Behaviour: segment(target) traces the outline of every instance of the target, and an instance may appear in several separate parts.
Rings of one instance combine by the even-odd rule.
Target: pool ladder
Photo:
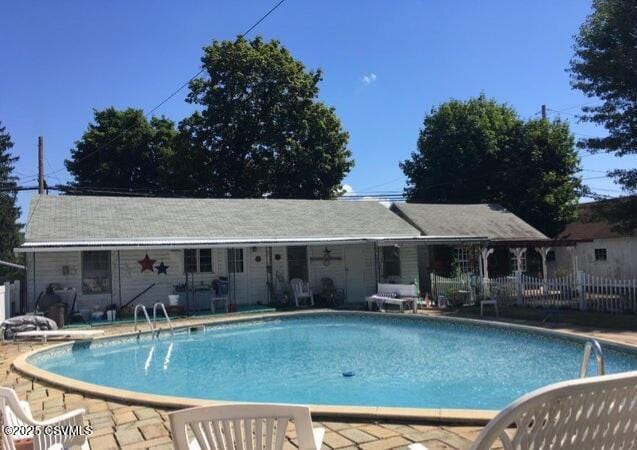
[[[139,304],[135,306],[134,315],[134,330],[140,332],[137,325],[138,311],[141,310],[151,331],[152,338],[157,338],[161,330],[157,326],[157,308],[159,307],[165,318],[169,327],[171,336],[172,338],[174,335],[174,331],[171,320],[168,315],[164,303],[158,302],[153,305],[153,318],[152,323],[148,313],[148,312],[144,304]]]
[[[160,302],[156,302],[153,307],[153,319],[154,331],[157,336],[161,330],[157,328],[156,319],[157,321],[157,309],[159,306],[163,314],[169,327],[171,337],[174,337],[174,330],[170,319],[168,315],[164,304]]]
[[[591,354],[594,350],[596,362],[597,376],[605,375],[604,359],[603,352],[601,346],[597,340],[591,339],[590,341],[586,342],[584,350],[583,358],[579,376],[581,378],[585,378],[587,373],[590,361]]]

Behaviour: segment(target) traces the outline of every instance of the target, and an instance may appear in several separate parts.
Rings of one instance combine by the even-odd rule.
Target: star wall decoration
[[[154,270],[153,266],[156,261],[156,260],[149,258],[148,254],[146,254],[144,258],[142,260],[138,260],[138,262],[141,266],[141,272],[148,270],[152,272],[154,272]]]
[[[167,275],[167,269],[171,266],[165,265],[163,261],[161,261],[160,264],[155,267],[158,275],[163,273],[163,274]]]

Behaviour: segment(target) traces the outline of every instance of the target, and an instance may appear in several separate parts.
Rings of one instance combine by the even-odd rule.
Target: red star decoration
[[[142,260],[138,260],[138,262],[141,266],[141,272],[143,272],[147,270],[149,270],[152,272],[154,272],[153,266],[156,261],[156,260],[149,258],[148,254],[146,254],[144,258]]]

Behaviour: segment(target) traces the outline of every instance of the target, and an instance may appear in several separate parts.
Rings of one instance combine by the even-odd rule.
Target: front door
[[[306,246],[289,246],[287,249],[288,277],[288,281],[297,278],[307,282],[309,281],[308,272],[308,250]]]
[[[352,303],[358,303],[363,302],[366,294],[365,289],[364,264],[364,247],[361,245],[346,245],[344,248],[344,257],[346,276],[346,292],[347,302]]]

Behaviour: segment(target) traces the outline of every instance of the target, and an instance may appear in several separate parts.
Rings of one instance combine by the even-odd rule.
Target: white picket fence
[[[20,281],[16,279],[13,283],[7,282],[0,286],[0,322],[1,322],[10,317],[20,306]]]
[[[471,304],[476,303],[477,295],[480,291],[480,279],[470,274],[461,274],[454,278],[445,277],[431,273],[431,282],[433,298],[437,299],[439,295],[443,295],[449,299],[453,304]]]
[[[479,299],[489,297],[496,298],[503,304],[531,307],[564,308],[586,310],[600,312],[625,313],[637,313],[637,279],[629,280],[620,280],[593,276],[580,271],[575,275],[545,279],[519,274],[482,280],[466,275],[453,278],[448,278],[432,274],[431,278],[432,292],[434,299],[443,294],[448,297],[454,292],[470,290],[472,299]]]

